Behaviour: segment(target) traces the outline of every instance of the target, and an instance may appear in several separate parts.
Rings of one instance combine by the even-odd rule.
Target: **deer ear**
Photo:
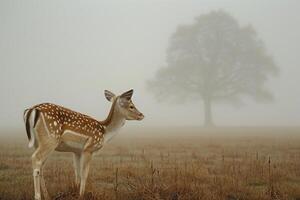
[[[112,101],[115,96],[115,94],[107,90],[104,91],[105,96],[108,101]]]
[[[126,98],[124,99],[130,100],[133,94],[133,89],[130,90],[124,93],[119,97],[124,98]]]

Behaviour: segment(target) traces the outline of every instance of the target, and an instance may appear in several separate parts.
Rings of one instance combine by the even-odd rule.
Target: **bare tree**
[[[226,101],[234,104],[243,102],[241,97],[246,96],[252,97],[258,101],[268,101],[273,99],[271,93],[266,89],[264,85],[269,75],[274,75],[278,70],[271,57],[267,54],[263,43],[257,36],[256,31],[249,25],[242,28],[235,19],[224,11],[214,11],[207,14],[197,17],[192,25],[183,25],[179,26],[174,34],[170,38],[166,61],[167,65],[158,70],[154,78],[147,82],[147,88],[154,93],[158,100],[172,100],[176,102],[181,102],[185,100],[202,100],[204,104],[204,109],[205,125],[209,126],[213,125],[211,106],[213,102]]]

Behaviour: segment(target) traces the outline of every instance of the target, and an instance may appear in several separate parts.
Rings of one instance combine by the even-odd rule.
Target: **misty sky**
[[[153,97],[145,89],[145,82],[152,77],[158,68],[165,65],[165,54],[169,37],[176,29],[179,24],[192,24],[195,17],[213,10],[222,9],[234,16],[243,25],[252,24],[280,69],[280,75],[268,81],[268,86],[275,96],[275,102],[266,104],[260,104],[250,101],[243,107],[237,108],[221,104],[213,107],[214,122],[219,125],[299,125],[300,119],[300,91],[299,87],[300,65],[299,57],[300,49],[300,0],[194,0],[144,0],[68,1],[21,1],[1,0],[0,5],[0,96],[1,102],[0,127],[5,128],[12,127],[23,128],[23,109],[42,102],[53,102],[103,120],[106,116],[111,104],[104,98],[103,90],[108,89],[116,93],[122,92],[131,88],[135,89],[133,100],[138,108],[145,114],[146,118],[141,122],[129,122],[130,126],[144,127],[143,126],[201,125],[203,120],[203,110],[202,103],[192,102],[180,105],[158,104]]]

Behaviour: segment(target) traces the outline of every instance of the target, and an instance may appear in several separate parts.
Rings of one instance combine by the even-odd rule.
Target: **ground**
[[[248,127],[238,128],[221,127],[212,129],[194,128],[163,128],[131,129],[126,127],[93,158],[86,190],[85,199],[154,200],[162,199],[181,200],[185,199],[222,200],[270,200],[277,199],[288,200],[300,200],[300,128],[276,127],[252,128]],[[28,142],[26,136],[25,130],[15,131],[4,131],[0,132],[0,199],[33,199],[33,182],[30,156],[34,150],[27,147]],[[47,162],[44,173],[48,190],[53,199],[78,199],[78,191],[74,186],[74,175],[72,165],[72,155],[68,153],[61,153],[55,152]]]

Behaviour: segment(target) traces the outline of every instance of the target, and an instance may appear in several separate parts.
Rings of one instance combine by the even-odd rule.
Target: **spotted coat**
[[[58,139],[62,136],[64,132],[68,130],[87,136],[92,139],[92,144],[96,145],[101,142],[102,139],[105,132],[105,127],[101,123],[101,122],[88,116],[72,110],[54,104],[48,103],[44,103],[38,105],[33,108],[37,109],[42,114],[45,121],[46,126],[49,131],[49,135]]]

